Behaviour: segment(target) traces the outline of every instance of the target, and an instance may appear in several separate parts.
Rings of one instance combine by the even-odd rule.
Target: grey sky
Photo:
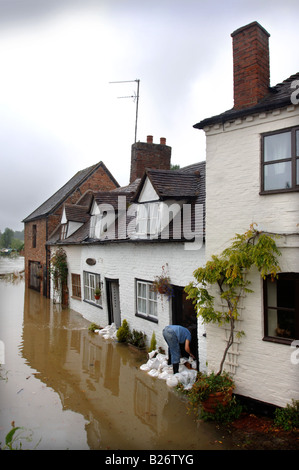
[[[172,162],[184,165],[205,159],[205,141],[203,132],[193,129],[192,125],[204,118],[232,108],[232,48],[230,35],[235,29],[256,20],[270,33],[271,86],[299,71],[298,51],[299,33],[297,17],[298,5],[296,0],[232,0],[228,1],[174,0],[0,0],[0,158],[1,162],[0,209],[0,231],[7,226],[16,230],[22,229],[21,221],[80,170],[102,160],[121,185],[127,184],[129,179],[131,145],[134,141],[135,105],[133,99],[117,99],[135,94],[137,83],[109,84],[110,81],[140,79],[140,96],[137,140],[144,141],[150,133],[158,143],[160,137],[166,137],[168,145],[172,146]]]

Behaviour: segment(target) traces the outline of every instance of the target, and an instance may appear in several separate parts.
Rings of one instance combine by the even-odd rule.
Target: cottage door
[[[29,287],[38,291],[40,291],[41,275],[41,266],[39,262],[33,261],[29,261]]]
[[[172,323],[183,326],[189,329],[191,333],[192,337],[191,344],[191,351],[195,355],[198,365],[198,343],[197,320],[196,313],[193,304],[191,300],[186,298],[187,294],[185,292],[183,287],[177,286],[173,286],[174,291],[174,295],[172,299]],[[189,356],[182,347],[181,355]]]
[[[121,325],[120,298],[119,295],[119,281],[117,280],[106,279],[107,292],[108,306],[109,324],[114,323],[115,323],[116,328],[119,328]]]

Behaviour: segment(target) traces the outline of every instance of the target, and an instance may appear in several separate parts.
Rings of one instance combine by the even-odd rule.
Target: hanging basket
[[[153,284],[153,291],[158,293],[161,295],[165,295],[168,297],[168,301],[173,295],[173,286],[172,288],[170,277],[166,274],[165,267],[166,266],[162,266],[162,273],[160,276],[156,276],[154,281]]]

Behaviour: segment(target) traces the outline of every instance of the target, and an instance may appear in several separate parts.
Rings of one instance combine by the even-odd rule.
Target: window
[[[280,273],[278,279],[272,281],[268,276],[264,282],[264,303],[265,325],[265,338],[263,339],[290,344],[295,339],[299,339],[299,273]]]
[[[84,300],[86,301],[94,304],[100,306],[102,305],[102,297],[99,299],[95,299],[94,294],[95,287],[96,288],[101,288],[101,282],[100,275],[98,274],[87,272],[84,271]]]
[[[157,318],[157,293],[152,290],[152,283],[144,281],[137,280],[136,283],[137,315],[150,319],[154,321],[158,321]]]
[[[77,274],[73,274],[72,272],[71,276],[72,284],[72,296],[76,298],[81,299],[81,276]]]
[[[37,227],[38,226],[34,225],[32,227],[32,248],[36,248],[37,236]]]
[[[159,231],[160,225],[159,207],[159,203],[155,202],[156,203],[145,203],[138,205],[136,229],[136,233],[143,235],[157,235]]]
[[[263,136],[262,147],[262,192],[277,192],[299,190],[299,128],[294,128],[289,130],[268,134]]]
[[[96,225],[99,219],[99,215],[92,215],[90,219],[90,238],[96,238],[95,232],[96,230]]]
[[[67,228],[67,224],[62,224],[61,227],[61,240],[64,240],[66,238]]]

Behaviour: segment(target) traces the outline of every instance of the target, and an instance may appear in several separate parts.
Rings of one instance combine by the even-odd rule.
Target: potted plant
[[[97,300],[99,300],[101,296],[101,289],[98,287],[97,286],[94,290],[94,298]]]
[[[234,388],[234,383],[231,377],[225,372],[220,375],[213,372],[210,374],[198,372],[197,378],[188,395],[189,406],[196,415],[198,415],[202,407],[205,412],[214,413],[218,405],[225,406],[231,401]]]
[[[166,271],[167,263],[166,266],[162,266],[162,273],[160,276],[156,276],[153,282],[153,291],[158,293],[161,295],[165,295],[168,297],[168,301],[173,295],[173,287],[172,287],[170,278],[167,274]]]

